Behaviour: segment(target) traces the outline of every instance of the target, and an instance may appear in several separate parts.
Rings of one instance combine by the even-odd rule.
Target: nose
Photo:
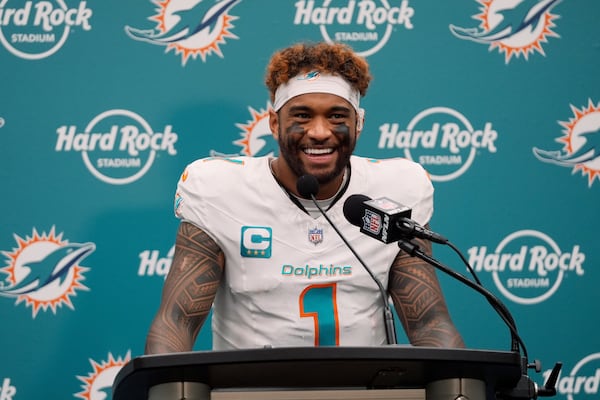
[[[330,137],[332,134],[329,122],[326,118],[322,117],[315,117],[312,121],[306,132],[308,137],[316,141],[323,141]]]

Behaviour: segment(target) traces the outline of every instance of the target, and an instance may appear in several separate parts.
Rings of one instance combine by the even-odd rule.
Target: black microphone
[[[305,174],[299,177],[297,181],[296,186],[297,190],[301,197],[307,199],[311,199],[318,194],[319,188],[319,183],[316,177],[312,175]]]
[[[344,204],[343,211],[346,218],[351,224],[360,227],[360,231],[386,244],[403,240],[415,238],[426,239],[436,243],[447,244],[448,240],[443,236],[423,227],[411,219],[412,210],[408,207],[384,197],[376,199],[372,199],[366,195],[356,194],[348,197]]]
[[[389,296],[383,285],[377,278],[338,229],[329,218],[325,212],[318,203],[315,196],[319,193],[319,184],[317,178],[312,175],[306,174],[298,178],[296,187],[299,194],[304,198],[311,199],[320,212],[360,263],[377,285],[382,297],[384,309],[384,322],[385,326],[387,343],[390,345],[397,343],[396,337],[396,333],[393,314],[388,300]]]

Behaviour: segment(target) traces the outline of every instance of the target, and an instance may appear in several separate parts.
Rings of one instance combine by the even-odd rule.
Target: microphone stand
[[[523,374],[515,387],[503,393],[498,393],[499,398],[510,400],[517,400],[537,398],[539,396],[544,397],[548,397],[556,395],[556,384],[562,366],[562,362],[557,362],[552,370],[548,379],[543,387],[539,387],[531,380],[527,374],[527,369],[531,368],[539,373],[541,370],[541,363],[536,359],[532,364],[528,363],[528,356],[525,344],[524,344],[517,331],[515,322],[507,307],[495,296],[482,286],[473,282],[461,274],[449,268],[422,251],[418,245],[408,240],[398,240],[398,246],[403,250],[412,256],[420,258],[429,264],[465,284],[483,295],[493,307],[508,327],[511,334],[511,348],[513,352],[519,352],[519,345],[523,352],[522,363],[521,369]]]

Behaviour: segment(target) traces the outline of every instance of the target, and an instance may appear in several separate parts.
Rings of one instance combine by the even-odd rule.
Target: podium
[[[522,376],[522,361],[519,353],[492,351],[402,346],[383,346],[379,347],[292,347],[249,349],[229,351],[209,351],[140,356],[131,360],[118,373],[113,384],[113,400],[206,400],[217,397],[235,399],[249,398],[256,399],[278,398],[285,399],[316,398],[346,399],[399,398],[424,398],[428,400],[495,399],[495,393],[513,388]],[[299,397],[300,392],[306,392],[308,397]],[[392,393],[394,397],[384,397],[385,393]],[[403,390],[410,394],[404,397]]]

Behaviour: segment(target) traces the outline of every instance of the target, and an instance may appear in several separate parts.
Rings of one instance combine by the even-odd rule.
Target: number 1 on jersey
[[[328,346],[339,345],[339,325],[336,295],[336,283],[312,285],[305,288],[299,297],[300,317],[312,317],[314,322],[315,332],[315,346]]]

